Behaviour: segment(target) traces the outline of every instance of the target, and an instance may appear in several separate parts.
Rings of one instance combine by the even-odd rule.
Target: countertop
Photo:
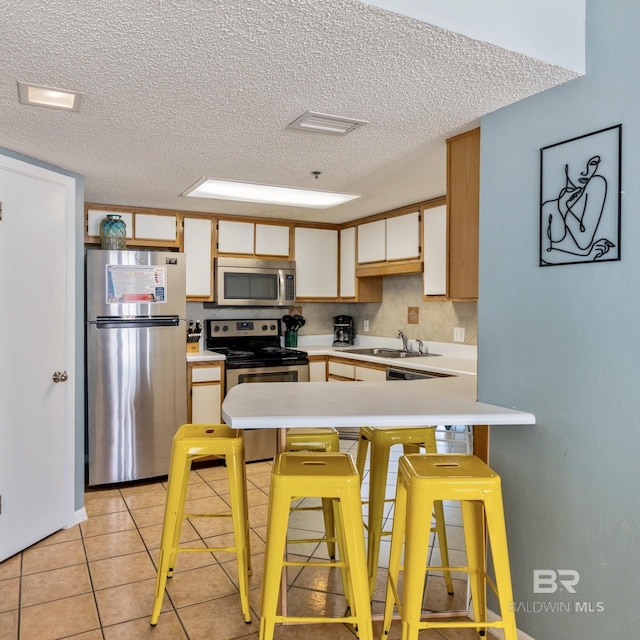
[[[364,425],[376,427],[422,426],[432,424],[497,425],[523,425],[536,423],[533,414],[476,401],[476,376],[463,375],[456,377],[410,381],[392,384],[386,381],[339,384],[329,382],[287,383],[257,383],[232,387],[222,404],[222,414],[226,423],[235,428],[273,428],[314,426],[357,427]]]
[[[437,355],[422,357],[400,358],[387,358],[374,356],[344,353],[344,348],[337,348],[324,344],[303,344],[297,347],[311,355],[323,355],[341,357],[346,357],[355,361],[369,362],[422,371],[433,371],[458,375],[475,375],[477,371],[477,362],[475,358],[466,358],[449,355]],[[207,350],[202,350],[195,353],[186,353],[186,362],[224,361],[224,356]]]

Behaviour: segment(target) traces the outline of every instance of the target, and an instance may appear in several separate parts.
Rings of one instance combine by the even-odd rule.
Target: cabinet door
[[[301,227],[296,227],[295,232],[296,286],[297,297],[324,298],[337,298],[338,290],[338,230]]]
[[[185,253],[186,273],[186,296],[190,297],[211,299],[212,291],[212,220],[208,218],[194,218],[184,217],[183,222],[183,249]]]
[[[355,365],[355,379],[359,381],[382,381],[386,380],[386,367],[374,368],[374,367]]]
[[[191,423],[196,424],[208,423],[219,424],[221,421],[221,384],[198,384],[192,386],[191,404],[192,408]]]
[[[386,259],[391,260],[420,258],[420,212],[415,212],[386,219]]]
[[[255,255],[281,256],[287,259],[290,253],[289,232],[289,226],[261,224],[255,224]]]
[[[173,241],[177,241],[177,220],[176,216],[170,215],[142,214],[138,212],[135,216],[135,226],[134,239]]]
[[[386,260],[386,221],[384,219],[358,225],[357,258],[359,264],[371,262],[378,262]]]
[[[326,381],[327,377],[327,366],[324,358],[320,361],[315,361],[310,359],[309,366],[309,382],[322,382]]]
[[[424,295],[446,295],[446,205],[424,210],[424,237],[423,241],[424,253]]]
[[[354,298],[356,295],[356,278],[355,274],[356,264],[356,231],[355,227],[340,230],[340,283],[339,294],[341,298]]]
[[[222,220],[218,222],[218,252],[223,253],[254,254],[254,223],[238,222]]]

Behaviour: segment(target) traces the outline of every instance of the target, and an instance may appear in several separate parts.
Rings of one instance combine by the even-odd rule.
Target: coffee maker
[[[354,324],[353,318],[351,316],[343,315],[334,316],[334,340],[331,346],[345,346],[352,345],[355,337]]]

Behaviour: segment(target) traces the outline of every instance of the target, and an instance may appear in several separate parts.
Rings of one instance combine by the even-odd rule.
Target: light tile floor
[[[237,572],[232,553],[181,554],[174,576],[169,582],[160,619],[155,629],[149,625],[166,491],[164,481],[148,482],[86,491],[85,497],[88,520],[77,527],[60,531],[0,564],[0,640],[136,640],[140,639],[169,640],[257,640],[271,463],[261,462],[247,465],[253,570],[250,595],[254,618],[250,625],[243,622],[237,592]],[[338,570],[307,567],[290,573],[289,612],[300,608],[343,614],[345,604]],[[228,495],[224,466],[207,466],[192,471],[188,499],[204,511],[226,507]],[[467,592],[466,581],[454,574],[455,596],[447,595],[442,576],[429,576],[425,601],[431,611],[463,611]],[[276,639],[352,640],[354,634],[344,625],[289,625],[276,627]],[[224,545],[223,539],[232,535],[227,520],[184,523],[182,539],[194,545]],[[464,547],[459,506],[444,503],[451,564],[464,564]],[[309,537],[323,531],[321,512],[295,512],[290,523],[293,537]],[[466,452],[466,428],[454,427],[450,430],[438,427],[438,447],[441,452]],[[390,541],[383,538],[377,588],[372,603],[373,613],[382,613]],[[420,639],[463,640],[478,637],[470,630],[429,631],[421,632]],[[325,545],[312,543],[294,549],[302,557],[326,558]],[[389,496],[393,496],[400,447],[393,447],[389,475]],[[356,440],[341,440],[341,448],[355,456]],[[396,621],[387,640],[400,638]],[[393,508],[390,504],[385,527],[389,528]],[[380,622],[375,622],[374,635],[379,638]],[[363,482],[363,497],[368,490],[366,475]],[[431,552],[437,562],[437,543]]]

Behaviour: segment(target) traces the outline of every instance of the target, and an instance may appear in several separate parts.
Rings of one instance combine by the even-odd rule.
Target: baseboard
[[[74,512],[74,522],[69,526],[74,526],[79,524],[87,520],[88,516],[85,507],[82,508]],[[71,527],[66,527],[69,528]]]
[[[490,631],[491,637],[495,637],[500,640],[504,640],[504,632],[500,629],[491,629]],[[499,618],[501,617],[491,610],[487,608],[487,620],[490,622],[501,619]],[[517,636],[518,640],[536,640],[521,630],[517,629]],[[473,621],[473,614],[470,609],[468,616]]]

